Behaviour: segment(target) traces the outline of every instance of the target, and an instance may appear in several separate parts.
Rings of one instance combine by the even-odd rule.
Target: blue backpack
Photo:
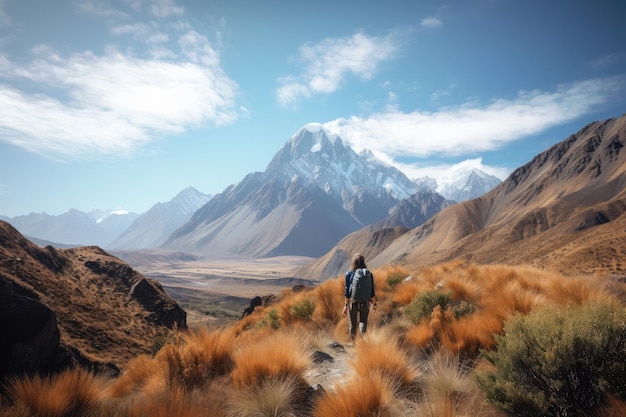
[[[368,301],[371,297],[372,290],[373,284],[373,278],[369,270],[365,268],[357,268],[353,274],[352,281],[350,289],[351,299],[352,302],[363,302]]]

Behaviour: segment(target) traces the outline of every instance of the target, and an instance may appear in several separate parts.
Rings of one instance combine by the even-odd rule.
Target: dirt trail
[[[343,344],[335,341],[331,341],[322,349],[313,353],[313,361],[309,370],[305,373],[305,377],[312,386],[318,384],[326,391],[336,391],[337,385],[345,381],[347,377],[350,377],[353,372],[352,367],[350,363],[355,354],[353,345],[351,343]]]

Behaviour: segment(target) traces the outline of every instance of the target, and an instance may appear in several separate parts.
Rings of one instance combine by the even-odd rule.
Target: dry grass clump
[[[345,281],[343,277],[338,278],[325,281],[316,287],[314,294],[317,300],[317,307],[313,317],[316,322],[323,323],[336,323],[341,317],[341,306],[343,305],[344,295],[344,289]]]
[[[309,364],[309,352],[301,337],[295,334],[281,331],[272,333],[265,337],[261,337],[253,343],[249,343],[242,347],[234,356],[234,368],[231,375],[236,388],[242,388],[258,384],[266,379],[291,379],[304,381],[303,375]]]
[[[421,385],[422,398],[420,408],[424,410],[424,415],[478,415],[477,411],[485,407],[485,400],[473,377],[471,364],[462,361],[458,356],[452,355],[444,351],[437,351],[428,357],[421,366],[422,375],[419,380]]]
[[[200,328],[184,334],[180,345],[167,345],[159,351],[154,360],[165,365],[167,385],[171,387],[182,387],[190,390],[196,387],[201,387],[211,378],[228,373],[233,367],[232,355],[234,347],[234,335],[229,329],[222,329],[211,331],[205,328]]]
[[[231,392],[228,402],[228,417],[259,417],[263,416],[272,417],[279,417],[300,415],[298,412],[301,407],[298,402],[299,390],[300,381],[292,376],[288,376],[284,378],[265,378],[257,384],[246,386]]]
[[[8,389],[9,397],[16,403],[21,404],[28,409],[31,415],[42,417],[81,417],[92,413],[100,404],[104,387],[104,380],[80,369],[73,369],[64,371],[54,376],[48,377],[35,376],[18,378],[11,381]]]
[[[392,416],[401,416],[406,415],[394,407],[395,394],[397,388],[392,380],[379,373],[370,373],[350,380],[343,385],[339,386],[336,393],[327,392],[317,400],[312,414],[316,417],[331,417]]]
[[[144,354],[138,356],[129,362],[125,371],[107,388],[107,395],[112,398],[118,398],[123,397],[140,390],[146,386],[156,383],[157,384],[163,381],[163,372],[161,368],[161,364],[156,361],[150,356]]]
[[[363,377],[373,373],[379,373],[394,384],[403,389],[410,388],[414,382],[418,374],[414,366],[410,363],[408,353],[404,350],[400,348],[396,338],[392,336],[390,332],[380,330],[367,333],[362,339],[358,339],[355,345],[355,358],[350,362],[355,372],[359,377]]]

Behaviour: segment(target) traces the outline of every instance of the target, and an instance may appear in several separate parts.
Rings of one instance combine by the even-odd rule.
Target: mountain
[[[425,187],[400,202],[390,210],[389,216],[382,220],[363,228],[344,237],[330,253],[295,271],[295,276],[306,276],[316,280],[323,280],[334,276],[346,270],[354,253],[360,253],[368,259],[377,255],[390,245],[397,238],[401,236],[409,230],[422,224],[434,215],[455,202],[447,200],[437,193]]]
[[[592,123],[534,158],[530,162],[514,171],[507,179],[488,193],[478,198],[447,207],[423,224],[401,234],[375,251],[369,250],[368,265],[378,266],[391,262],[430,265],[459,258],[481,263],[527,264],[569,273],[607,273],[624,276],[626,269],[626,215],[626,120],[626,114],[620,118]],[[377,231],[370,231],[365,237],[363,232],[348,236],[338,245],[311,266],[311,272],[332,269],[332,261],[347,250],[360,250]]]
[[[105,247],[111,250],[156,248],[163,244],[172,233],[190,219],[193,213],[210,200],[211,196],[201,193],[193,187],[187,187],[166,203],[157,203],[146,212],[140,216],[116,239]]]
[[[141,354],[150,354],[171,335],[173,328],[186,328],[186,314],[165,292],[158,282],[144,277],[120,260],[94,246],[65,249],[56,249],[51,246],[42,248],[29,241],[8,223],[0,221],[0,332],[4,336],[0,340],[0,379],[7,375],[38,372],[45,373],[78,364],[93,370],[104,370],[115,373],[129,360]]]
[[[230,256],[257,257],[287,255],[320,256],[346,235],[360,228],[386,218],[390,210],[401,200],[414,194],[418,187],[401,172],[380,162],[368,151],[357,154],[337,136],[329,133],[318,124],[309,124],[297,131],[274,156],[264,172],[249,173],[240,183],[231,186],[213,198],[193,215],[189,222],[174,232],[162,247],[166,249],[193,253],[198,255],[219,257]]]
[[[441,177],[437,179],[437,185],[435,191],[447,199],[459,202],[470,200],[481,196],[503,182],[498,178],[476,168],[469,168],[461,166],[447,172]]]
[[[133,221],[140,215],[136,213],[117,210],[108,211],[96,210],[89,213],[85,213],[74,209],[60,215],[49,215],[45,213],[32,213],[28,215],[16,216],[6,220],[23,234],[37,239],[69,245],[96,245],[104,247],[130,226]]]

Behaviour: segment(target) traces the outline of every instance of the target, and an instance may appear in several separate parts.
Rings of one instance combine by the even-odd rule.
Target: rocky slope
[[[530,264],[566,272],[595,272],[622,275],[626,274],[626,195],[626,115],[621,118],[592,123],[539,155],[527,164],[514,171],[503,183],[481,197],[448,207],[423,224],[404,233],[383,245],[372,247],[369,242],[381,231],[362,230],[347,237],[325,255],[310,266],[310,271],[301,270],[303,277],[332,267],[338,257],[354,251],[363,251],[369,254],[368,265],[378,266],[391,262],[431,265],[460,257],[482,263]]]
[[[0,377],[11,373],[49,371],[78,363],[94,370],[108,370],[114,373],[130,359],[140,354],[154,352],[174,328],[186,328],[186,313],[165,292],[158,282],[144,277],[126,264],[97,247],[85,247],[57,250],[50,246],[41,248],[30,242],[8,223],[0,222],[0,329],[3,336],[0,345]]]

